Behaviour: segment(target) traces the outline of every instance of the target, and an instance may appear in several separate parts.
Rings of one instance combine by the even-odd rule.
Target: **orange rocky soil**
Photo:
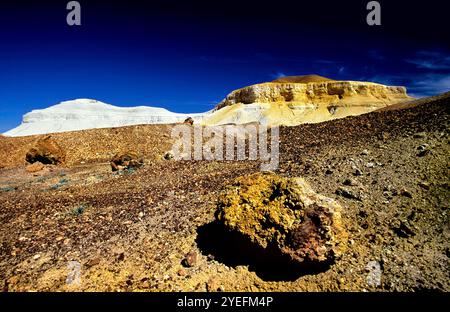
[[[450,246],[449,201],[449,94],[418,104],[315,124],[280,128],[280,166],[275,173],[282,177],[301,177],[319,194],[335,200],[341,207],[341,224],[348,236],[347,247],[341,258],[324,267],[309,269],[293,267],[280,260],[272,259],[269,266],[251,256],[252,247],[241,240],[231,243],[227,234],[215,225],[218,195],[240,176],[258,173],[259,162],[187,161],[165,160],[163,156],[171,148],[170,125],[151,125],[61,133],[51,136],[65,152],[65,162],[61,165],[49,165],[37,172],[26,172],[25,154],[41,136],[0,138],[0,155],[2,160],[0,172],[0,286],[6,291],[48,290],[75,291],[246,291],[383,291],[450,290],[449,273]],[[145,158],[142,168],[112,172],[110,161],[118,152],[132,149]]]

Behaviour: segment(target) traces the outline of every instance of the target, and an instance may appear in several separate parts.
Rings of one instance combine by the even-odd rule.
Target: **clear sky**
[[[23,1],[0,4],[0,133],[18,125],[23,114],[33,109],[48,107],[61,101],[79,98],[91,98],[120,106],[146,105],[163,107],[176,112],[199,112],[211,109],[232,90],[251,84],[272,80],[283,75],[319,74],[333,79],[373,81],[393,85],[405,85],[410,93],[419,97],[450,91],[450,37],[447,30],[448,10],[442,6],[446,2],[429,0],[418,5],[411,1],[381,1],[382,26],[370,26],[366,25],[366,1],[270,1],[189,1],[81,0],[81,26],[67,26],[66,21],[66,1]]]

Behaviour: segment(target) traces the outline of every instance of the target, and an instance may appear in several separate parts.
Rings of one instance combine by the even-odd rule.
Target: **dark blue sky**
[[[366,1],[318,1],[314,3],[298,1],[282,1],[266,4],[262,1],[167,1],[150,4],[143,1],[110,1],[80,0],[82,26],[67,26],[66,21],[66,1],[53,1],[43,0],[0,3],[0,133],[19,124],[24,113],[37,108],[44,108],[62,101],[77,98],[92,98],[120,106],[150,105],[164,107],[177,112],[197,112],[209,110],[232,90],[255,83],[273,80],[281,75],[298,75],[315,73],[335,79],[364,80],[396,85],[405,85],[411,94],[418,96],[432,95],[450,90],[450,43],[446,20],[448,12],[441,1],[430,0],[420,5],[407,1],[380,1],[382,10],[382,26],[367,26],[366,21]]]

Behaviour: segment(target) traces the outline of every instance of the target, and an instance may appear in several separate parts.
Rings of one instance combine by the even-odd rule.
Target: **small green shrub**
[[[50,187],[50,189],[54,190],[58,189],[62,186],[63,186],[69,182],[67,179],[63,178],[64,179],[60,179],[60,181],[56,184]]]
[[[39,177],[36,179],[36,182],[40,182],[38,183],[44,182],[46,178],[43,176]]]
[[[136,171],[135,168],[126,168],[124,171],[125,174],[132,174]]]
[[[13,191],[16,189],[13,187],[7,186],[9,187],[1,187],[0,190],[2,192],[8,192]]]
[[[83,214],[87,208],[87,205],[86,204],[82,204],[76,207],[71,210],[71,214],[75,216],[79,216]]]

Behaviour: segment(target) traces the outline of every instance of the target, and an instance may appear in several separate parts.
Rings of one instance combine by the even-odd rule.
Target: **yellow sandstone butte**
[[[390,86],[370,82],[348,81],[337,81],[315,75],[299,76],[283,77],[271,82],[256,84],[233,91],[221,102],[217,106],[211,114],[204,116],[201,124],[208,125],[235,124],[243,124],[253,122],[262,122],[270,126],[277,125],[284,125],[291,126],[306,123],[315,123],[348,116],[366,113],[394,104],[414,100],[406,94],[406,87]]]

